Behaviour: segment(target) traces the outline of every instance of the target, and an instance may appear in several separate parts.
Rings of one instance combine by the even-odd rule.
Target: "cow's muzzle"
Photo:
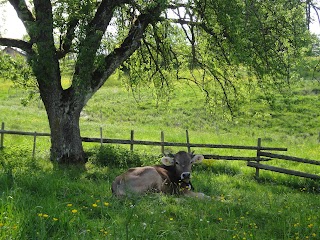
[[[191,177],[191,173],[189,172],[183,172],[181,175],[181,180],[189,180]]]

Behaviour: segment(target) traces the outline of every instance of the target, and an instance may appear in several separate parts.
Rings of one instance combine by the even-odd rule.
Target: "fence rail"
[[[250,150],[259,151],[263,150],[274,151],[287,151],[287,148],[272,147],[254,146],[235,145],[221,144],[210,144],[194,143],[190,143],[189,139],[189,133],[186,129],[186,142],[169,142],[165,141],[164,134],[161,130],[161,141],[156,141],[134,140],[134,130],[131,130],[130,139],[119,139],[103,138],[102,128],[100,128],[100,138],[86,137],[82,137],[82,142],[94,142],[102,144],[104,143],[115,144],[121,144],[130,145],[130,150],[133,150],[135,144],[136,145],[157,146],[161,146],[161,152],[164,153],[164,146],[187,147],[189,152],[191,152],[191,148],[212,148],[227,149]],[[36,141],[36,137],[51,137],[50,133],[28,132],[23,131],[7,130],[4,129],[4,124],[3,122],[0,131],[1,143],[0,148],[3,148],[4,144],[4,134],[16,135],[33,136],[34,138],[34,142]],[[245,157],[224,156],[214,155],[204,155],[208,158],[220,159],[229,160],[240,160],[249,161],[257,158]]]
[[[203,154],[206,159],[225,160],[234,160],[247,161],[247,166],[256,168],[256,177],[259,177],[259,170],[261,169],[281,173],[302,177],[314,179],[320,179],[319,175],[302,172],[263,164],[259,163],[262,161],[266,162],[274,159],[278,159],[316,165],[320,165],[320,161],[306,159],[267,152],[265,151],[287,151],[287,148],[273,147],[263,147],[261,143],[261,138],[258,139],[257,146],[231,145],[223,144],[212,144],[190,143],[188,130],[186,130],[186,142],[169,142],[165,141],[164,132],[161,130],[160,137],[160,141],[156,141],[134,140],[134,131],[131,129],[130,139],[119,139],[103,138],[102,128],[100,128],[100,138],[82,137],[82,142],[94,142],[102,144],[108,143],[111,144],[121,144],[130,145],[130,150],[133,151],[135,145],[156,146],[161,146],[161,152],[164,153],[164,146],[187,147],[189,153],[191,152],[191,148],[204,148],[227,149],[248,150],[252,150],[256,151],[256,157],[230,156],[226,156],[207,154]],[[52,136],[48,133],[28,132],[22,131],[4,130],[5,124],[2,123],[0,131],[0,148],[4,148],[4,138],[5,134],[29,136],[34,136],[32,156],[35,157],[36,149],[36,137],[48,137]]]
[[[320,165],[320,161],[312,160],[301,158],[300,158],[289,156],[277,154],[266,152],[260,152],[260,156],[264,156],[272,158],[276,158],[286,160],[292,161],[296,162],[305,163],[316,165]]]
[[[287,169],[277,167],[268,165],[261,164],[256,162],[249,162],[248,161],[247,166],[256,168],[261,169],[267,170],[280,173],[302,177],[314,179],[320,179],[320,177],[319,175],[311,174],[303,172]]]

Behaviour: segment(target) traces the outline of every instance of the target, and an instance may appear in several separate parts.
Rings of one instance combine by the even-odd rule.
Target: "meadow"
[[[160,147],[139,146],[131,153],[128,146],[101,145],[90,143],[84,144],[89,160],[84,169],[77,166],[57,166],[48,160],[50,143],[48,137],[38,138],[36,158],[32,159],[32,137],[13,136],[5,135],[4,148],[0,152],[0,239],[217,239],[320,239],[320,182],[261,170],[259,180],[254,177],[255,170],[247,167],[245,162],[206,160],[201,164],[194,166],[193,183],[197,191],[203,192],[211,198],[205,200],[155,194],[132,198],[118,199],[112,196],[110,189],[113,179],[128,167],[138,165],[157,164],[160,158]],[[288,155],[320,160],[319,126],[320,114],[320,85],[309,76],[293,85],[291,94],[283,96],[274,92],[271,106],[263,95],[256,91],[241,107],[232,121],[227,111],[209,107],[202,92],[193,84],[176,83],[173,91],[168,91],[165,97],[157,100],[153,87],[143,86],[132,93],[116,74],[88,103],[81,115],[81,136],[99,137],[101,126],[105,137],[129,139],[131,129],[135,130],[135,139],[160,141],[160,131],[165,131],[165,141],[185,142],[185,129],[189,130],[191,143],[256,145],[258,136],[262,138],[262,146],[288,147]],[[0,122],[5,122],[5,128],[12,130],[49,132],[44,106],[39,99],[32,100],[27,106],[21,105],[21,99],[26,99],[26,91],[14,87],[10,81],[0,79]],[[320,167],[274,160],[274,165],[320,174]],[[192,149],[199,153],[254,156],[255,152],[221,149]],[[167,148],[172,151],[183,150],[176,148]]]

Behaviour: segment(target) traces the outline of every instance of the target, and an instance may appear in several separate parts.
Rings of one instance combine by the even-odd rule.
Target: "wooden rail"
[[[296,162],[305,163],[316,165],[320,165],[320,161],[312,160],[301,158],[300,158],[289,156],[277,154],[266,152],[260,152],[260,156],[265,156],[267,157],[280,159],[292,161]]]
[[[82,137],[82,141],[85,142],[101,142],[105,143],[124,144],[142,145],[157,146],[176,146],[185,147],[192,148],[190,147],[207,148],[224,148],[231,149],[252,150],[256,150],[260,149],[261,150],[282,151],[287,151],[287,148],[265,147],[250,146],[234,145],[213,144],[209,144],[185,143],[174,142],[158,141],[154,141],[134,140],[132,139],[128,140],[118,139],[98,138],[94,138]]]
[[[100,138],[82,137],[82,142],[94,142],[102,144],[106,143],[113,144],[123,144],[130,145],[130,150],[133,151],[135,145],[157,146],[161,146],[161,152],[164,153],[164,147],[167,146],[183,147],[187,147],[189,153],[191,152],[191,148],[212,148],[227,149],[250,150],[259,151],[263,150],[272,151],[287,151],[287,148],[270,147],[254,146],[233,145],[221,144],[210,144],[194,143],[190,143],[189,133],[186,129],[186,142],[169,142],[165,141],[164,134],[163,130],[161,132],[160,141],[156,141],[134,140],[134,130],[131,130],[130,139],[119,139],[103,138],[103,132],[101,127],[100,129]],[[4,127],[4,122],[2,125],[0,132],[0,148],[3,148],[4,144],[4,135],[7,134],[15,135],[34,136],[34,146],[33,151],[35,154],[36,141],[36,137],[51,137],[50,133],[28,132],[23,131],[5,130]],[[233,160],[238,160],[251,161],[256,160],[256,158],[248,157],[223,156],[215,155],[205,155],[208,159]],[[265,162],[269,159],[264,159]]]
[[[271,171],[291,175],[308,178],[315,179],[320,179],[320,177],[319,175],[311,174],[303,172],[292,170],[281,168],[273,166],[261,164],[256,162],[249,162],[248,161],[247,166]]]
[[[261,156],[268,157],[271,159],[277,159],[290,161],[303,163],[308,164],[316,165],[320,165],[320,161],[307,159],[284,155],[271,153],[269,152],[265,152],[259,151],[258,154],[258,159],[256,162],[248,161],[247,166],[256,168],[256,177],[259,177],[259,169],[267,170],[280,173],[302,177],[314,179],[320,179],[319,175],[302,172],[283,168],[275,167],[276,166],[265,165],[258,163],[263,160],[261,160]]]

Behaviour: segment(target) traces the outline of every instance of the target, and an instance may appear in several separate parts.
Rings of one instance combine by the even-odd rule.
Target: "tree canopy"
[[[0,38],[0,45],[15,47],[25,51],[37,82],[41,97],[47,111],[51,134],[51,159],[60,163],[79,162],[85,161],[80,135],[79,120],[80,113],[87,102],[116,69],[120,68],[130,76],[130,80],[133,85],[140,81],[153,81],[156,87],[160,89],[168,84],[168,76],[174,75],[179,79],[187,79],[196,82],[206,93],[218,86],[227,105],[232,109],[230,95],[236,93],[237,74],[243,66],[260,81],[262,87],[267,84],[278,85],[286,81],[290,81],[296,62],[307,50],[310,39],[308,28],[310,8],[318,8],[311,0],[304,1],[272,0],[265,1],[255,0],[200,0],[158,0],[154,1],[136,0],[31,0],[7,0],[13,6],[26,29],[28,35],[27,40]],[[61,83],[61,60],[71,56],[75,60],[72,83],[69,88],[63,89]],[[182,74],[180,69],[192,71],[188,78]]]

